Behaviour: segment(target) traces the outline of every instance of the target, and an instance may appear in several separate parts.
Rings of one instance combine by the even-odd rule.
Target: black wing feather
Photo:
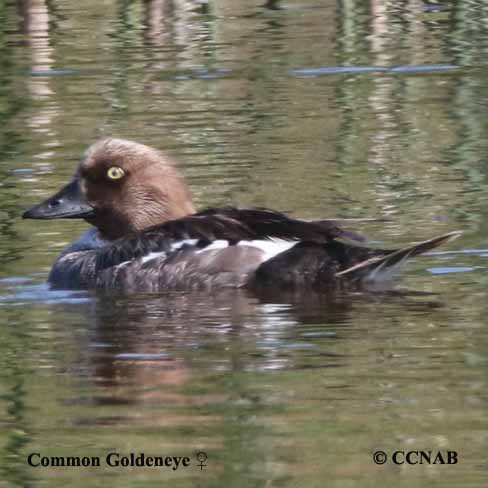
[[[100,249],[97,253],[96,269],[101,270],[144,256],[151,252],[160,252],[169,251],[173,242],[186,239],[194,239],[210,242],[216,240],[225,240],[234,243],[244,240],[268,239],[273,238],[288,240],[297,240],[318,243],[326,243],[341,237],[349,238],[347,232],[342,230],[334,221],[324,221],[308,222],[292,218],[282,213],[264,209],[240,209],[229,207],[207,209],[195,214],[163,223],[133,235],[121,238],[105,248]]]

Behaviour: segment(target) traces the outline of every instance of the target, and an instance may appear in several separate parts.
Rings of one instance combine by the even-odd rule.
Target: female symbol
[[[199,465],[201,469],[202,470],[203,470],[203,466],[207,466],[206,461],[208,457],[206,453],[206,452],[201,451],[196,454],[196,456],[197,460],[201,463]]]

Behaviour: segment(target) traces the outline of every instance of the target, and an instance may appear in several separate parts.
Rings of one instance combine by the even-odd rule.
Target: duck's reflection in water
[[[325,368],[346,365],[353,359],[336,348],[337,340],[353,340],[355,334],[351,334],[352,323],[357,323],[357,316],[368,303],[365,320],[374,321],[374,301],[395,303],[395,307],[413,306],[428,311],[440,305],[434,300],[397,294],[387,298],[383,295],[329,295],[309,294],[257,297],[243,291],[230,290],[213,295],[201,293],[189,293],[161,295],[118,295],[97,294],[86,319],[92,326],[88,341],[79,349],[78,364],[73,370],[88,374],[89,383],[99,392],[89,400],[98,404],[160,404],[178,406],[226,401],[230,396],[243,394],[243,392],[217,388],[213,391],[189,394],[185,389],[189,384],[208,381],[209,377],[281,370],[298,370],[304,367]]]
[[[309,349],[302,334],[303,328],[309,324],[333,340],[350,322],[351,300],[346,297],[313,295],[289,296],[259,298],[243,291],[230,290],[213,295],[201,293],[189,293],[161,295],[130,295],[97,293],[89,309],[83,311],[87,324],[91,324],[89,335],[77,339],[78,356],[70,370],[88,379],[90,389],[94,388],[88,400],[89,404],[106,405],[160,405],[185,406],[196,404],[220,403],[245,393],[239,390],[217,388],[213,391],[188,394],[185,386],[214,377],[252,372],[296,369],[300,360],[296,350]],[[322,366],[337,366],[342,360],[340,355],[334,353],[332,343],[330,355],[323,354]],[[111,423],[115,420],[111,415],[106,421]],[[166,417],[157,422],[170,421]],[[97,423],[104,420],[97,416]]]

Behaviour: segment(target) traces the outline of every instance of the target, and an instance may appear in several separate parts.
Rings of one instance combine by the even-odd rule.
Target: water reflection
[[[23,452],[32,439],[29,427],[28,400],[28,378],[29,374],[22,359],[22,345],[24,341],[23,334],[18,325],[16,314],[12,313],[1,316],[3,320],[17,330],[9,337],[2,334],[3,343],[5,348],[2,364],[2,393],[0,401],[5,410],[3,418],[6,426],[2,435],[3,452],[2,458],[9,461],[2,463],[0,470],[3,480],[8,480],[16,486],[32,486],[33,479],[24,462]]]
[[[32,105],[39,103],[39,109],[31,112],[28,123],[34,133],[40,134],[43,139],[39,146],[45,149],[38,151],[36,157],[42,161],[49,160],[53,155],[52,147],[58,144],[53,126],[54,120],[59,111],[55,99],[55,93],[52,88],[50,73],[53,69],[54,59],[54,54],[50,39],[50,22],[48,6],[45,0],[24,0],[20,2],[22,15],[22,24],[21,28],[29,42],[31,75],[28,79],[28,88]],[[51,165],[43,162],[42,167],[51,170]]]
[[[345,435],[354,439],[360,452],[367,452],[383,439],[372,426],[381,419],[398,433],[387,445],[408,445],[409,440],[438,448],[452,444],[441,434],[445,407],[439,407],[438,398],[445,400],[461,388],[467,371],[454,369],[450,393],[440,388],[444,368],[460,364],[450,356],[450,341],[457,340],[465,344],[461,330],[456,332],[449,325],[461,317],[438,296],[370,296],[287,298],[284,303],[234,292],[217,298],[202,295],[134,296],[97,294],[87,303],[54,306],[55,316],[49,316],[38,307],[36,324],[23,341],[27,351],[22,374],[39,361],[30,355],[37,349],[29,340],[49,345],[41,356],[43,368],[34,373],[42,393],[48,387],[52,395],[41,408],[46,430],[60,421],[47,413],[57,411],[67,432],[54,435],[58,446],[65,451],[82,448],[93,454],[103,454],[107,448],[130,449],[156,454],[162,450],[205,449],[229,482],[234,482],[253,465],[257,478],[263,480],[297,470],[310,480],[329,471],[341,479],[370,466],[351,452],[335,469],[338,459],[333,450],[325,457],[311,447],[330,447]],[[28,450],[44,445],[54,434],[46,432],[44,440],[28,437]],[[480,422],[480,407],[472,408],[469,422]],[[437,400],[421,393],[426,388],[435,388]],[[295,445],[311,449],[306,457]],[[367,432],[363,432],[365,414],[369,420]],[[74,443],[69,432],[84,440]],[[412,423],[421,422],[422,429],[412,428]],[[478,438],[469,452],[481,446]],[[148,480],[158,473],[144,472]],[[470,369],[479,382],[481,373]],[[478,350],[469,357],[475,364]],[[392,415],[397,419],[390,425],[387,419]],[[38,395],[28,386],[29,396]],[[432,412],[427,423],[425,412]],[[45,471],[35,475],[49,477]]]
[[[167,22],[169,17],[172,15],[172,2],[164,0],[147,0],[144,2],[145,8],[145,18],[144,22],[145,28],[145,33],[144,33],[146,41],[154,46],[163,46],[167,40],[168,34],[168,29],[163,26],[163,22]]]
[[[323,322],[333,325],[346,326],[349,306],[346,300],[315,296],[292,305],[283,297],[282,303],[272,302],[265,303],[240,291],[234,291],[213,296],[200,295],[152,296],[143,295],[134,299],[119,297],[98,297],[94,308],[87,317],[87,323],[95,324],[85,360],[93,367],[94,379],[105,386],[131,388],[131,402],[145,401],[147,393],[153,398],[159,394],[165,396],[164,384],[183,386],[191,369],[200,368],[208,372],[213,370],[233,374],[249,371],[259,371],[298,367],[286,358],[287,342],[296,340],[298,345],[300,339],[294,338],[293,327],[299,324]],[[190,357],[191,350],[200,351],[198,364]],[[213,354],[218,350],[223,351],[217,360]],[[141,392],[132,391],[134,387]]]
[[[185,405],[199,400],[189,400],[186,394],[179,393],[189,381],[195,381],[197,372],[237,375],[243,373],[347,366],[353,358],[336,352],[336,341],[344,340],[349,335],[357,311],[373,301],[382,306],[395,306],[422,314],[436,313],[444,307],[438,297],[415,293],[398,292],[384,295],[330,295],[306,294],[291,296],[280,296],[278,302],[276,294],[258,297],[236,290],[212,296],[201,294],[141,295],[133,296],[97,294],[91,304],[73,310],[73,303],[66,310],[66,314],[83,314],[82,322],[90,325],[88,335],[83,334],[83,339],[74,337],[78,345],[77,361],[68,368],[90,379],[100,394],[90,399],[101,406],[110,403],[130,405],[147,403]],[[199,398],[204,404],[215,401],[224,402],[226,397],[207,395]],[[315,341],[325,341],[318,353]],[[147,424],[147,419],[141,418],[137,420]],[[96,421],[98,425],[103,420],[97,416]]]
[[[31,59],[32,73],[47,71],[51,69],[53,61],[52,56],[52,50],[49,39],[49,14],[47,5],[45,0],[24,0],[20,2],[22,24],[21,29],[28,41],[31,54]],[[52,91],[48,88],[40,88],[35,90],[36,94],[40,96],[45,95],[51,95]]]

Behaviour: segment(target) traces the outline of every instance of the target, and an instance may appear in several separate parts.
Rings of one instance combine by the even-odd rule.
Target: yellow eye
[[[115,166],[113,166],[108,169],[106,174],[109,179],[113,180],[117,180],[122,178],[125,174],[124,170],[122,168]]]

